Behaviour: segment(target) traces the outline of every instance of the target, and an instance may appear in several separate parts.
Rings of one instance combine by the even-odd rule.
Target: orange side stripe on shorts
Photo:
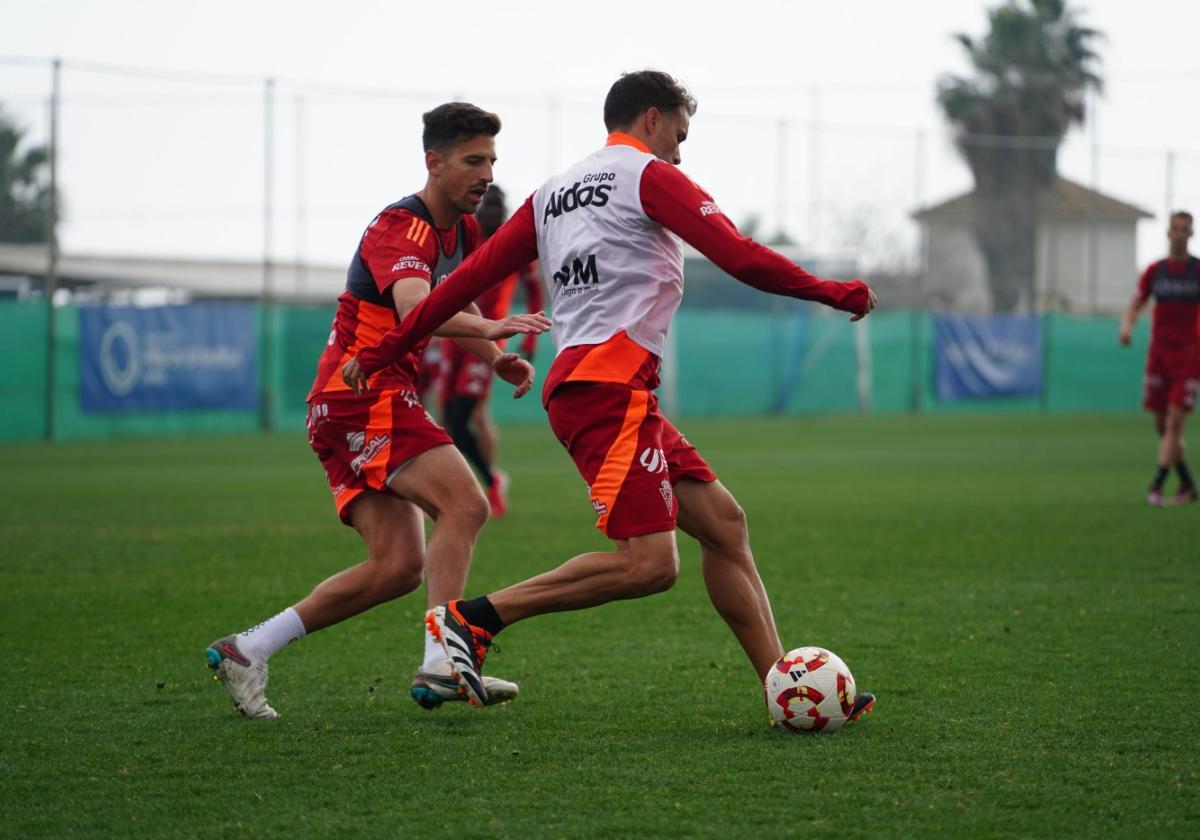
[[[380,491],[385,487],[387,476],[387,466],[390,455],[391,445],[390,435],[392,430],[392,400],[395,390],[389,389],[382,392],[378,400],[371,406],[363,446],[372,446],[372,441],[384,436],[387,440],[370,460],[364,465],[363,474],[369,486]]]
[[[364,492],[360,486],[355,488],[344,488],[334,497],[335,508],[340,517],[345,507],[352,501]]]
[[[595,526],[605,533],[608,519],[625,479],[636,455],[640,427],[648,411],[649,391],[633,390],[631,394],[621,429],[611,446],[591,486],[591,498],[602,506]]]
[[[629,383],[650,356],[649,352],[636,343],[622,330],[605,342],[593,348],[575,367],[563,382],[577,381],[608,382]]]

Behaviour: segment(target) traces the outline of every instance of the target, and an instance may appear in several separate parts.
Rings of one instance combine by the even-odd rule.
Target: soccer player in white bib
[[[815,278],[784,257],[741,235],[710,196],[677,168],[697,103],[687,90],[668,74],[648,70],[623,75],[610,89],[603,110],[609,135],[605,146],[541,186],[496,234],[380,341],[343,365],[343,379],[357,391],[366,387],[367,377],[402,354],[487,288],[537,258],[552,302],[557,356],[547,375],[542,397],[552,427],[587,483],[597,527],[615,542],[613,550],[582,553],[550,571],[476,599],[451,601],[429,610],[426,623],[446,647],[456,676],[476,706],[488,702],[480,668],[492,638],[506,626],[532,616],[650,595],[671,588],[679,572],[676,527],[701,543],[703,576],[713,605],[732,630],[761,680],[784,653],[750,546],[745,513],[697,451],[660,411],[655,396],[665,337],[683,292],[683,239],[733,277],[766,292],[822,302],[862,319],[875,306],[875,296],[863,281],[839,282]],[[851,719],[871,709],[875,697],[860,691]]]

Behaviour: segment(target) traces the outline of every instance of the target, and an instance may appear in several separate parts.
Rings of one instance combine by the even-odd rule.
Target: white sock
[[[289,607],[282,612],[237,635],[238,644],[246,654],[253,653],[266,659],[282,648],[304,636],[306,631],[299,616],[293,608]]]
[[[422,666],[422,670],[434,670],[448,661],[444,650],[441,644],[435,640],[433,636],[427,628],[425,631],[425,645],[424,660]]]

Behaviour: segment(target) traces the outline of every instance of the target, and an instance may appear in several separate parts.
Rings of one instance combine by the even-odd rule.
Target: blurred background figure
[[[493,376],[492,369],[452,342],[445,342],[440,352],[440,367],[438,387],[442,418],[455,443],[478,472],[487,493],[493,517],[503,516],[507,510],[508,474],[498,467],[499,432],[488,406]],[[527,312],[534,313],[542,310],[542,294],[537,264],[532,263],[500,284],[487,290],[476,303],[483,317],[496,320],[506,317],[511,308],[518,285],[522,288]],[[491,237],[508,218],[504,191],[494,183],[485,195],[476,214],[482,242]],[[528,334],[522,337],[519,353],[528,361],[533,361],[538,336]]]
[[[1188,252],[1188,243],[1193,232],[1193,216],[1185,210],[1172,213],[1167,233],[1169,244],[1169,256],[1151,264],[1141,276],[1134,297],[1124,315],[1119,332],[1120,344],[1130,345],[1134,323],[1152,296],[1155,300],[1145,375],[1143,406],[1154,415],[1159,442],[1156,470],[1148,491],[1147,500],[1152,507],[1164,504],[1163,486],[1173,467],[1181,482],[1173,501],[1178,504],[1196,501],[1197,492],[1193,478],[1184,460],[1183,429],[1187,415],[1194,410],[1200,377],[1200,262]]]

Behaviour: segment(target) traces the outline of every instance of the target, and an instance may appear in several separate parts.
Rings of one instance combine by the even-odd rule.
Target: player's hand
[[[853,322],[861,320],[867,316],[873,309],[877,302],[877,297],[873,290],[868,287],[868,298],[865,311],[861,313],[852,315],[849,320]]]
[[[492,364],[492,368],[496,375],[515,386],[514,393],[514,399],[522,397],[529,392],[533,384],[535,371],[532,365],[514,353],[506,353],[497,357]]]
[[[500,320],[490,322],[483,337],[494,341],[507,338],[519,334],[525,334],[534,335],[543,333],[550,329],[551,323],[543,312],[513,315]]]
[[[367,376],[363,372],[358,362],[356,357],[349,360],[342,368],[341,373],[343,380],[353,391],[356,396],[362,395],[368,388]]]
[[[1119,332],[1118,337],[1119,344],[1122,346],[1126,346],[1130,345],[1132,337],[1132,333],[1131,329],[1125,326],[1122,326]]]
[[[537,340],[536,334],[532,333],[528,333],[522,339],[519,350],[520,354],[528,361],[533,362]]]

